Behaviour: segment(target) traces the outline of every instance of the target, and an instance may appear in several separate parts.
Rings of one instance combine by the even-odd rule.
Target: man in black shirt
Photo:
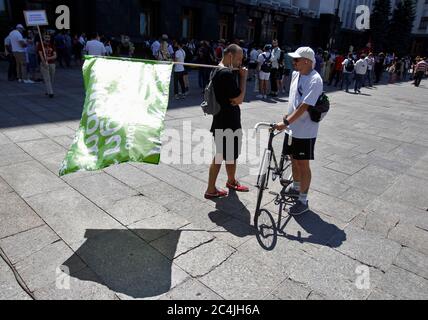
[[[228,181],[226,187],[237,192],[248,192],[249,188],[241,185],[236,179],[237,160],[241,152],[242,138],[241,113],[240,106],[243,103],[246,92],[246,88],[248,69],[242,68],[243,56],[243,49],[237,45],[233,44],[224,50],[224,55],[222,60],[219,65],[222,69],[217,73],[214,79],[214,89],[217,101],[221,106],[221,111],[214,117],[211,131],[214,136],[217,150],[215,158],[210,168],[209,185],[205,197],[207,199],[212,199],[224,197],[229,194],[225,191],[217,189],[216,182],[223,162],[226,161],[226,168],[228,176]],[[233,70],[239,68],[239,86]]]

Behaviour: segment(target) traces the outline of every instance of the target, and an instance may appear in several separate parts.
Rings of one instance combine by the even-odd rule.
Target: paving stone
[[[266,271],[266,266],[261,265],[257,267],[251,260],[243,255],[235,254],[223,264],[207,275],[200,279],[203,284],[227,300],[257,300],[267,295],[275,289],[284,279],[277,278],[270,273]]]
[[[73,130],[65,126],[59,126],[55,125],[50,127],[44,128],[37,128],[38,132],[39,131],[46,136],[53,138],[57,137],[74,135],[76,133],[75,130]]]
[[[197,280],[191,279],[178,286],[162,297],[161,300],[170,300],[193,301],[199,300],[202,301],[208,301],[223,300],[221,297]]]
[[[163,206],[172,203],[179,203],[185,201],[190,197],[188,195],[164,182],[157,182],[152,184],[141,187],[139,191],[146,196],[155,201],[159,204]]]
[[[427,268],[428,262],[428,256],[416,251],[409,248],[404,247],[396,259],[394,263],[396,266],[407,271],[415,273],[415,274],[428,280],[428,272]]]
[[[75,250],[85,239],[85,234],[88,229],[114,229],[123,228],[119,223],[84,197],[71,188],[63,189],[32,197],[27,200],[30,205],[57,234]]]
[[[403,245],[411,248],[421,252],[421,253],[428,254],[428,248],[426,244],[428,243],[428,231],[419,228],[414,226],[403,224],[398,224],[390,233],[388,238],[397,242]]]
[[[185,200],[179,201],[175,201],[167,204],[164,206],[173,212],[178,214],[187,220],[192,221],[193,224],[198,227],[208,231],[214,229],[219,225],[226,222],[226,221],[230,220],[230,216],[220,210],[215,209],[213,204],[211,205],[189,196]]]
[[[428,229],[428,216],[427,212],[416,208],[407,206],[395,201],[381,198],[377,198],[367,209],[368,214],[365,229],[370,231],[377,232],[385,236],[387,236],[392,229],[399,223],[416,226],[424,229]]]
[[[135,189],[140,190],[141,187],[153,184],[160,181],[157,179],[129,164],[124,164],[120,165],[114,166],[108,168],[103,171],[112,176],[131,187]]]
[[[26,231],[4,239],[0,240],[0,245],[12,263],[16,264],[26,258],[52,244],[60,240],[58,236],[46,225],[45,225]]]
[[[329,242],[336,250],[369,266],[373,266],[385,271],[390,267],[395,259],[401,251],[401,246],[397,243],[386,239],[376,234],[349,226],[349,227],[345,229],[346,239],[344,240],[342,235],[336,236]]]
[[[369,297],[368,300],[375,301],[394,301],[399,300],[398,298],[390,294],[385,293],[380,290],[376,289],[375,289]]]
[[[66,156],[66,154],[65,150],[63,151],[58,153],[45,155],[36,157],[35,158],[44,166],[56,176],[59,176],[60,167],[64,160]]]
[[[103,173],[81,178],[77,178],[69,180],[68,183],[77,190],[96,204],[106,210],[112,207],[117,201],[125,199],[129,197],[138,195],[138,191],[136,191],[112,177],[104,173]]]
[[[165,236],[152,242],[151,241],[151,245],[165,255],[168,259],[172,260],[183,254],[200,246],[209,242],[213,241],[214,237],[210,234],[192,225],[187,225],[179,230],[171,232]]]
[[[356,188],[351,187],[346,191],[337,197],[352,204],[361,208],[365,208],[371,204],[377,197],[375,194]]]
[[[362,213],[361,207],[359,207],[343,200],[336,198],[330,196],[325,194],[314,191],[312,191],[309,196],[309,204],[311,209],[316,212],[319,212],[344,222],[349,222]]]
[[[20,163],[28,162],[33,160],[33,158],[27,154],[23,152],[22,153],[16,154],[12,154],[1,156],[0,157],[0,167],[8,166]]]
[[[74,301],[79,300],[95,300],[99,301],[108,300],[117,300],[116,294],[103,285],[96,274],[88,268],[86,268],[73,274],[64,274],[64,277],[70,276],[66,288],[58,288],[57,283],[53,283],[46,287],[35,291],[34,293],[36,300],[63,300],[61,301],[72,300]],[[79,280],[81,279],[88,279],[86,280]],[[58,283],[64,285],[64,283]]]
[[[393,266],[386,274],[378,289],[388,294],[396,297],[401,300],[428,300],[428,280],[425,279],[399,268]]]
[[[375,269],[370,268],[370,290],[361,290],[357,288],[356,281],[359,275],[356,273],[357,267],[364,265],[332,249],[322,248],[318,253],[309,259],[303,264],[296,265],[289,277],[294,281],[305,284],[325,299],[330,300],[363,300],[367,299],[371,292],[381,281],[383,274]]]
[[[93,270],[105,286],[117,294],[120,299],[154,299],[166,293],[189,278],[187,274],[180,269],[173,265],[171,261],[166,258],[133,233],[127,230],[87,230],[87,241],[76,251],[76,255],[82,258],[92,271]],[[93,281],[93,277],[79,276],[76,275],[77,279],[84,281]],[[177,246],[178,238],[172,239],[175,243],[171,246]],[[66,261],[63,265],[67,266],[70,262]]]
[[[152,217],[138,222],[129,226],[129,229],[136,233],[140,237],[146,241],[151,242],[160,238],[168,234],[168,233],[177,231],[181,228],[191,224],[190,222],[178,215],[172,212],[163,212]]]
[[[36,158],[46,155],[50,154],[59,153],[63,152],[65,157],[65,149],[61,146],[49,139],[41,139],[39,140],[35,140],[27,142],[18,143],[19,147],[20,147],[26,152],[30,155]]]
[[[128,226],[142,220],[156,216],[161,214],[167,212],[167,209],[159,205],[155,202],[143,196],[135,196],[129,198],[117,201],[112,207],[106,210],[107,212],[122,224]]]
[[[222,223],[218,223],[219,226],[211,231],[210,233],[230,246],[236,249],[246,242],[252,239],[256,234],[256,230],[251,226],[240,221],[236,219],[232,219]],[[210,215],[215,219],[217,219],[212,216],[217,214],[214,213]]]
[[[0,195],[0,239],[22,232],[35,227],[43,225],[44,223],[40,218],[17,194],[13,193],[9,193]]]
[[[393,185],[397,178],[396,174],[388,170],[370,165],[358,173],[345,180],[345,183],[356,188],[357,188],[380,195]]]
[[[74,138],[71,136],[55,136],[57,137],[52,137],[52,140],[56,142],[56,143],[60,145],[67,150],[70,150],[71,145],[72,145]]]
[[[20,294],[23,290],[19,285],[13,273],[13,272],[3,259],[0,259],[0,300],[17,300],[13,298]]]
[[[56,177],[50,172],[35,161],[33,161],[0,168],[0,175],[21,197],[25,198],[40,194],[61,188],[65,186],[64,182],[60,179]]]
[[[357,163],[359,162],[349,160],[348,161],[334,162],[326,166],[326,168],[330,169],[350,175],[356,174],[367,166],[367,164]]]
[[[2,146],[7,144],[11,144],[13,142],[7,138],[4,134],[0,133],[0,145]]]
[[[198,278],[207,274],[228,260],[236,251],[236,250],[219,240],[214,240],[214,241],[196,248],[174,260],[174,263],[193,277]]]
[[[7,194],[13,192],[13,190],[4,180],[0,178],[0,195]]]
[[[282,300],[307,300],[312,291],[312,290],[303,284],[299,283],[297,283],[289,279],[287,279],[287,280],[282,283],[281,283],[279,287],[273,291],[273,295],[281,299]]]
[[[60,268],[64,261],[73,255],[73,251],[62,241],[57,241],[17,263],[16,268],[30,290],[35,291],[57,281],[57,270]],[[86,266],[78,257],[74,257],[68,265],[71,272],[76,272],[85,268]]]
[[[149,166],[143,167],[145,172],[146,172],[160,180],[166,182],[175,188],[183,192],[196,198],[200,198],[202,199],[207,187],[206,183],[201,182],[201,181],[186,174],[169,166],[163,165],[157,166]],[[173,179],[170,178],[173,177]]]
[[[7,136],[10,140],[16,143],[21,142],[34,140],[46,138],[47,137],[42,134],[35,129],[27,128],[14,128],[14,129],[3,131],[3,134]]]
[[[401,176],[395,183],[383,196],[387,199],[393,200],[397,202],[422,209],[428,208],[428,200],[426,195],[428,194],[428,185],[425,180],[413,177],[407,176]]]

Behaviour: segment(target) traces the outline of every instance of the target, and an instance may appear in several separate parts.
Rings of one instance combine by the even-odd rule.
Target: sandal
[[[245,193],[250,191],[248,187],[244,186],[243,186],[237,181],[233,184],[228,183],[227,182],[226,187],[237,192],[241,192]]]
[[[209,200],[221,198],[229,196],[227,195],[229,194],[225,191],[221,190],[216,190],[218,191],[214,194],[205,193],[205,199]]]

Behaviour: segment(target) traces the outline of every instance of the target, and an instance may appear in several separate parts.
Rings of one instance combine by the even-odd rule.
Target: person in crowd
[[[260,94],[256,97],[259,99],[267,99],[268,95],[268,87],[271,74],[272,65],[271,58],[272,60],[272,55],[271,51],[272,47],[269,45],[265,45],[263,53],[259,55],[258,62],[258,67],[260,86]]]
[[[90,41],[87,42],[85,46],[84,50],[88,55],[95,56],[105,56],[106,54],[106,49],[103,43],[99,41],[99,37],[97,33],[92,33],[90,36]]]
[[[40,43],[37,49],[38,54],[40,58],[41,63],[40,65],[41,71],[44,81],[46,88],[46,95],[50,98],[54,98],[54,92],[53,88],[55,76],[56,64],[57,55],[55,47],[51,44],[51,37],[49,34],[45,34],[43,38],[43,47],[41,43]]]

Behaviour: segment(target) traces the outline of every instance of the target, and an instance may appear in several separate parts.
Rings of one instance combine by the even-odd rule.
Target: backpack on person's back
[[[265,52],[262,55],[264,59],[264,61],[261,66],[261,71],[265,73],[271,73],[272,67],[272,63],[271,59],[272,55],[270,53],[268,57]]]
[[[355,68],[355,65],[353,60],[352,59],[348,59],[346,64],[345,65],[345,70],[350,73],[354,72]]]
[[[201,105],[201,107],[205,115],[211,115],[216,116],[221,110],[221,106],[218,102],[215,92],[214,84],[215,78],[219,72],[226,68],[215,68],[211,73],[210,77],[210,81],[208,85],[205,89],[204,97],[204,101]]]

